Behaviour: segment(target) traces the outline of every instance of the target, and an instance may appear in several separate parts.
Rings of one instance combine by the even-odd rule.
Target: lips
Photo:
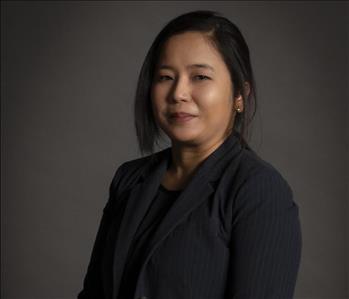
[[[189,117],[193,117],[197,116],[189,113],[181,112],[175,112],[177,113],[172,113],[171,112],[170,117],[175,118],[183,118]]]
[[[197,115],[190,114],[190,113],[181,112],[177,112],[175,113],[171,113],[170,116],[171,121],[172,121],[178,124],[183,124],[189,122],[197,117]]]

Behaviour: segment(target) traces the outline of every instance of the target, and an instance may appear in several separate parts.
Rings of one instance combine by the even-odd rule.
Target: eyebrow
[[[207,64],[203,63],[198,63],[200,64],[192,64],[187,66],[188,70],[190,68],[197,68],[208,69],[214,72],[215,71],[213,67]],[[159,70],[162,69],[171,69],[169,70],[174,69],[171,66],[167,65],[160,65]]]

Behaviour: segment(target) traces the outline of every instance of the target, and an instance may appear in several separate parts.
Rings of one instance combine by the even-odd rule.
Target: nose
[[[175,84],[173,85],[172,98],[173,101],[178,101],[189,100],[190,96],[190,87],[188,81],[187,83],[187,79],[183,77],[184,78],[179,78],[175,80]]]

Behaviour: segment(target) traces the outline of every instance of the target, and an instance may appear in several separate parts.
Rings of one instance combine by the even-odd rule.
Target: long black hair
[[[239,29],[236,25],[216,11],[202,10],[198,10],[183,14],[168,22],[155,38],[146,56],[139,75],[135,97],[134,109],[135,117],[135,126],[139,147],[142,154],[154,154],[154,147],[162,137],[160,129],[156,123],[152,110],[151,97],[151,87],[156,65],[164,44],[171,36],[188,31],[196,31],[204,33],[210,33],[208,36],[221,55],[229,70],[234,88],[234,97],[241,95],[243,99],[244,108],[242,112],[236,114],[234,124],[233,130],[238,132],[240,142],[242,146],[248,145],[247,141],[249,134],[249,126],[256,112],[256,87],[250,59],[249,49],[246,42]],[[246,94],[245,82],[249,83],[249,93]]]

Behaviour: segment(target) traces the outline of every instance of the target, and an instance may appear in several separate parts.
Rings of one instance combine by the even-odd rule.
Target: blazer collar
[[[240,151],[241,147],[239,140],[239,132],[233,131],[216,150],[209,155],[198,168],[186,187],[185,187],[160,223],[143,251],[141,272],[154,251],[161,242],[189,213],[209,197],[215,191],[214,181],[218,180],[227,166]],[[157,192],[162,179],[169,165],[171,156],[171,148],[169,147],[155,154],[149,163],[147,163],[144,170],[141,175],[141,179],[131,188],[124,214],[120,226],[115,244],[113,271],[113,298],[116,298],[121,282],[122,274],[133,237],[145,214]]]
[[[239,151],[242,147],[239,141],[240,133],[234,130],[215,151],[210,154],[203,162],[196,171],[195,177],[209,174],[209,180],[211,181],[217,179],[217,175],[219,176],[221,172],[219,167],[212,168],[219,165],[216,164],[220,161],[226,161]],[[164,175],[165,172],[169,166],[171,159],[171,147],[169,147],[157,153],[156,153],[151,157],[149,162],[140,176],[141,181],[143,181],[150,176],[151,176],[154,171],[154,167],[158,170],[160,171],[160,175]],[[214,170],[210,173],[207,173],[207,169]],[[249,148],[247,144],[247,148]]]

